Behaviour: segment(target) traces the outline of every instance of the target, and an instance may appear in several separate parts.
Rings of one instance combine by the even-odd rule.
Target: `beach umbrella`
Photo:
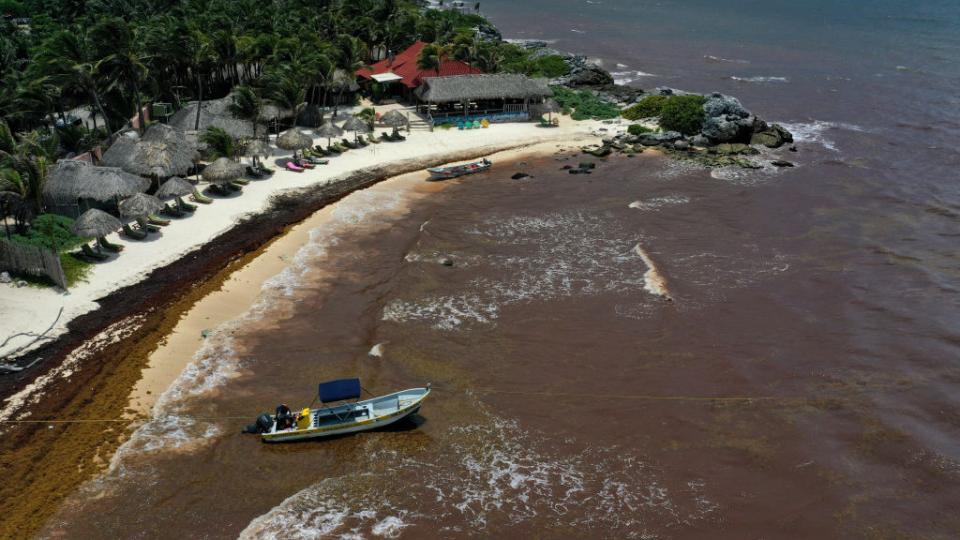
[[[86,162],[75,160],[59,160],[50,172],[42,194],[50,206],[75,205],[79,199],[89,199],[104,202],[112,201],[119,197],[127,197],[146,190],[150,187],[150,181],[116,167],[99,167]]]
[[[539,116],[544,114],[548,114],[548,119],[552,121],[552,114],[562,111],[559,105],[553,98],[547,98],[543,103],[535,104],[530,106],[533,112]]]
[[[221,157],[205,168],[202,173],[203,179],[214,184],[224,184],[240,178],[245,173],[245,169],[243,165],[228,158]]]
[[[245,150],[244,155],[252,157],[254,165],[256,165],[259,156],[268,156],[272,155],[273,151],[268,142],[261,139],[255,139],[248,143]]]
[[[174,197],[179,197],[193,194],[194,186],[184,179],[179,177],[170,177],[159,189],[155,195],[158,199],[164,199]]]
[[[121,215],[127,217],[140,218],[148,216],[163,209],[164,205],[157,197],[143,193],[138,193],[118,203]]]
[[[395,109],[386,113],[380,118],[380,122],[386,125],[396,128],[408,125],[408,120],[401,111]]]
[[[84,238],[96,238],[105,236],[114,232],[122,228],[123,224],[115,217],[99,209],[89,209],[80,216],[71,226],[71,230],[76,236]]]
[[[309,136],[296,129],[289,129],[276,138],[276,145],[282,149],[295,151],[312,146],[312,138]]]
[[[355,116],[350,118],[343,124],[342,129],[346,131],[353,131],[357,139],[360,133],[369,133],[371,130],[366,121]]]
[[[271,155],[273,151],[269,143],[261,139],[255,139],[248,143],[245,150],[244,155],[254,157]]]
[[[326,122],[317,129],[315,130],[315,134],[320,137],[326,137],[328,140],[328,146],[330,146],[330,142],[332,138],[343,136],[343,130],[341,129],[331,122]]]

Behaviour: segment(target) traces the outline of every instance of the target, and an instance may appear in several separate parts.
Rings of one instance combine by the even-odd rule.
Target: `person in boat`
[[[276,416],[277,430],[289,429],[293,426],[296,419],[290,408],[285,404],[280,404],[276,409]]]

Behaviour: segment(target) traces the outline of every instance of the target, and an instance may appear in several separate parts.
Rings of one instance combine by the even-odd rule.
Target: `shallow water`
[[[953,502],[960,499],[958,265],[957,137],[960,132],[957,6],[951,2],[923,1],[902,9],[897,3],[807,3],[550,2],[509,3],[493,0],[483,6],[509,37],[557,38],[557,46],[601,56],[612,71],[643,71],[635,83],[734,93],[768,120],[786,122],[798,138],[799,153],[778,152],[799,166],[781,171],[710,170],[649,155],[603,161],[593,175],[570,175],[559,168],[583,158],[563,154],[465,179],[417,201],[386,185],[345,198],[330,226],[318,229],[287,271],[272,281],[249,318],[216,332],[196,362],[159,401],[160,419],[142,428],[115,458],[110,473],[73,496],[47,528],[47,536],[90,537],[571,537],[644,538],[957,537],[960,529]],[[269,447],[236,432],[256,414],[283,400],[296,408],[310,403],[317,380],[357,375],[376,393],[433,382],[435,391],[414,425],[323,442]],[[509,180],[518,169],[533,173],[534,179]]]

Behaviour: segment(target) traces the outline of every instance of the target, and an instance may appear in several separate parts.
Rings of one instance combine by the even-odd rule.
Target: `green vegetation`
[[[628,127],[628,133],[631,135],[638,135],[646,133],[650,133],[655,131],[647,127],[639,124],[633,124]]]
[[[222,157],[233,158],[236,154],[236,147],[234,139],[222,128],[213,127],[209,127],[199,135],[199,141],[207,145],[207,154],[210,159],[216,159]]]
[[[684,96],[671,96],[664,105],[661,111],[660,126],[666,130],[677,131],[685,135],[695,135],[702,129],[705,118],[705,113],[703,109],[705,98],[697,95],[686,95]]]
[[[639,102],[632,106],[622,111],[622,116],[628,120],[636,120],[660,116],[663,106],[667,100],[668,96],[652,95],[644,98]]]
[[[564,114],[570,114],[574,120],[597,119],[608,119],[617,118],[620,114],[620,109],[614,104],[602,100],[591,92],[586,90],[578,91],[558,86],[553,88],[554,98],[563,110]]]
[[[693,135],[700,132],[705,118],[703,107],[705,100],[704,96],[694,95],[668,96],[655,95],[657,96],[647,96],[638,103],[624,110],[621,115],[626,119],[633,120],[654,117],[660,117],[660,125],[664,130],[677,131],[686,135]]]
[[[17,242],[46,248],[58,251],[64,251],[76,248],[87,240],[76,236],[70,230],[74,220],[67,217],[54,214],[42,214],[34,219],[31,228],[25,234],[12,235],[11,240]]]
[[[69,230],[74,221],[68,217],[52,214],[42,214],[34,219],[30,228],[25,234],[12,235],[10,240],[17,242],[50,249],[58,251],[63,269],[69,286],[84,279],[92,267],[90,263],[73,256],[68,252],[78,247],[88,240],[76,236]],[[23,275],[17,276],[35,286],[51,286],[52,282],[42,277]]]

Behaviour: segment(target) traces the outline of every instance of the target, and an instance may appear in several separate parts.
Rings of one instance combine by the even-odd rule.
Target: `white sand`
[[[233,227],[243,216],[265,210],[271,196],[284,191],[334,182],[362,168],[399,162],[413,158],[438,158],[482,147],[495,146],[499,149],[539,142],[581,144],[595,138],[590,132],[598,127],[597,122],[576,122],[564,117],[558,129],[542,129],[531,123],[502,124],[479,130],[414,130],[404,143],[383,143],[348,152],[330,160],[330,164],[300,173],[288,172],[272,165],[274,157],[290,153],[279,151],[268,162],[278,171],[267,181],[251,181],[239,197],[217,199],[211,205],[201,205],[192,217],[176,220],[148,241],[133,241],[114,235],[109,239],[126,247],[115,260],[95,265],[85,282],[76,284],[66,293],[50,288],[18,287],[0,283],[0,342],[17,333],[41,333],[52,324],[61,308],[64,312],[48,337],[55,338],[66,331],[66,324],[73,318],[98,308],[97,300],[118,289],[138,282],[154,269],[168,265],[186,254],[202,248],[205,243]],[[12,339],[0,349],[0,359],[22,354],[39,343],[18,351],[35,339],[29,335]],[[326,139],[316,139],[317,144],[326,144]]]

